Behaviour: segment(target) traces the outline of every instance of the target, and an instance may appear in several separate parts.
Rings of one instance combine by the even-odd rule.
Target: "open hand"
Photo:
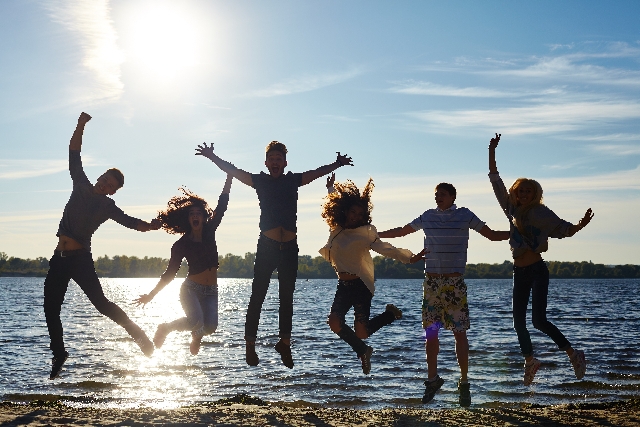
[[[342,166],[348,165],[353,166],[352,159],[350,156],[349,158],[347,154],[343,155],[340,154],[340,152],[337,152],[337,157],[336,161]]]
[[[498,146],[501,136],[501,134],[496,133],[494,138],[493,138],[490,140],[489,149],[494,149]]]
[[[429,252],[425,248],[417,254],[416,254],[412,257],[411,257],[409,262],[412,264],[418,262],[418,261],[426,259],[425,254]]]
[[[198,145],[198,149],[197,147],[195,155],[201,155],[207,158],[211,159],[214,155],[214,146],[212,142],[209,147],[205,141],[202,145]]]
[[[140,295],[140,297],[136,299],[133,300],[134,304],[137,306],[138,306],[142,305],[143,307],[153,299],[153,298],[154,297],[149,294],[144,294],[146,295]]]
[[[589,224],[594,215],[590,207],[586,212],[583,218],[579,221],[578,226],[579,224],[580,229],[584,228],[585,226]]]
[[[328,188],[332,188],[334,186],[335,180],[335,173],[330,173],[332,174],[327,177],[326,187]]]

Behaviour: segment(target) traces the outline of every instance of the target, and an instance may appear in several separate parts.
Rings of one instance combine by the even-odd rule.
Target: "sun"
[[[144,6],[132,11],[129,22],[127,60],[134,64],[147,78],[152,77],[156,80],[165,82],[182,77],[184,71],[199,65],[201,40],[198,29],[198,20],[194,13],[182,7],[179,2],[147,2]]]

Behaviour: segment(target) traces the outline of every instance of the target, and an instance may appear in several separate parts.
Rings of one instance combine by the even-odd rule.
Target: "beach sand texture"
[[[189,425],[226,426],[429,426],[634,426],[640,426],[640,397],[626,401],[609,403],[560,405],[554,406],[533,406],[465,409],[401,409],[359,410],[313,407],[297,408],[284,405],[254,405],[218,402],[170,410],[160,410],[148,408],[128,409],[105,409],[85,407],[71,407],[58,402],[35,402],[24,404],[0,402],[0,426],[39,426],[54,425],[77,426],[145,426],[162,425],[185,426]]]

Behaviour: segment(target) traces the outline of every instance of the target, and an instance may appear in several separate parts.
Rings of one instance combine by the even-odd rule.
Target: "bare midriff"
[[[205,286],[217,285],[217,267],[212,267],[202,272],[197,274],[188,275],[187,278],[192,281],[198,284]]]
[[[296,238],[296,232],[291,231],[287,230],[281,226],[262,232],[265,236],[273,240],[280,242],[287,242],[292,240]]]
[[[455,273],[441,273],[443,274],[437,273],[428,273],[426,274],[430,277],[457,277],[462,276],[462,274],[457,272],[453,272]]]
[[[523,254],[515,258],[514,259],[514,265],[518,267],[525,267],[536,263],[542,260],[541,254],[534,252],[529,249],[527,249]]]
[[[339,280],[347,281],[354,280],[358,279],[360,277],[356,275],[351,273],[345,272],[337,272]]]
[[[72,238],[62,235],[58,237],[58,242],[56,250],[61,251],[69,251],[83,249],[83,245]]]

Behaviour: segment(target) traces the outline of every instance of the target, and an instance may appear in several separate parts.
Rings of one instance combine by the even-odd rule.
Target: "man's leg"
[[[428,370],[428,376],[430,380],[434,380],[437,375],[437,360],[439,352],[440,347],[439,343],[438,328],[425,329],[425,346],[426,358]]]
[[[44,285],[44,302],[43,306],[48,330],[50,338],[50,348],[53,352],[52,367],[50,375],[50,379],[55,379],[62,369],[62,367],[68,356],[64,345],[63,334],[63,329],[60,317],[61,307],[63,303],[70,277],[65,261],[58,255],[54,255],[49,262],[49,270]]]
[[[429,403],[443,384],[444,380],[439,377],[437,373],[437,359],[440,347],[439,342],[438,331],[442,327],[444,308],[442,295],[442,282],[441,278],[431,277],[427,275],[423,283],[422,325],[425,332],[425,348],[428,373],[428,379],[424,382],[425,386],[425,391],[422,399],[422,403]]]
[[[469,351],[469,345],[467,336],[466,331],[458,332],[454,331],[455,345],[456,354],[461,373],[460,382],[467,382],[468,367]]]
[[[76,282],[99,312],[108,317],[126,330],[147,357],[152,355],[154,348],[153,344],[149,339],[141,328],[133,322],[119,306],[107,299],[97,276],[91,255],[89,252],[74,256],[72,272],[71,276]]]
[[[291,353],[290,343],[292,330],[293,306],[293,299],[297,274],[298,260],[298,245],[294,243],[291,247],[281,250],[278,265],[279,297],[279,334],[280,340],[276,345],[275,349],[281,356],[282,361],[289,369],[293,368],[293,361]]]

